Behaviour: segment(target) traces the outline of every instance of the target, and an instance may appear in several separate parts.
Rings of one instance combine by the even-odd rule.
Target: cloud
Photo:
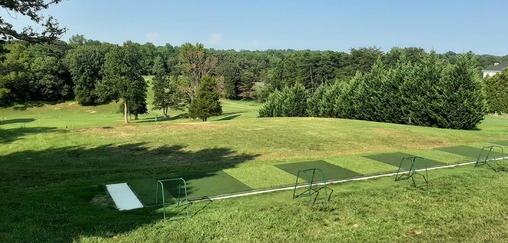
[[[145,41],[150,42],[155,42],[159,41],[160,37],[159,33],[157,32],[150,32],[145,35]]]
[[[221,34],[215,33],[216,34],[212,34],[210,37],[210,40],[212,44],[217,44],[221,42],[223,38]]]

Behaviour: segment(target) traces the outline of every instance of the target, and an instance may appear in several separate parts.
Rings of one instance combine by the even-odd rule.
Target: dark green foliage
[[[2,106],[9,106],[15,103],[20,103],[25,104],[33,102],[42,102],[46,101],[53,102],[57,102],[73,98],[72,87],[72,82],[69,74],[63,63],[62,59],[66,54],[68,47],[65,43],[61,42],[53,44],[29,44],[19,41],[9,42],[6,46],[8,53],[3,55],[4,59],[1,63],[0,76],[0,88],[3,89],[1,100]]]
[[[97,87],[97,91],[101,102],[105,102],[109,100],[118,100],[122,99],[124,103],[124,111],[125,123],[128,123],[128,114],[130,114],[129,108],[133,108],[132,114],[140,114],[146,112],[146,100],[147,84],[141,75],[140,56],[139,50],[137,46],[131,42],[126,42],[123,46],[119,47],[120,46],[115,47],[106,55],[104,67],[104,79]]]
[[[291,87],[286,87],[281,91],[275,91],[269,96],[267,101],[263,107],[259,111],[261,117],[303,117],[307,116],[307,106],[308,92],[303,85],[297,83]]]
[[[251,98],[258,101],[259,102],[266,102],[267,99],[270,94],[271,86],[267,85],[263,83],[264,84],[259,84],[252,87]]]
[[[153,109],[158,110],[162,110],[164,117],[167,118],[169,117],[168,112],[170,108],[176,110],[183,110],[185,106],[185,93],[180,92],[177,81],[175,76],[169,76],[167,75],[164,67],[164,63],[161,57],[157,57],[155,60],[153,70],[155,74],[154,78],[152,80],[153,84],[152,86],[154,94]]]
[[[491,77],[487,77],[485,80],[487,100],[488,102],[489,112],[496,113],[508,113],[508,69],[506,69],[501,73],[495,75]]]
[[[45,17],[40,12],[48,8],[53,4],[58,4],[61,0],[43,1],[45,0],[2,0],[0,4],[3,10],[11,16],[17,16],[18,14],[26,17],[31,21],[39,25],[35,30],[39,30],[39,27],[43,27],[43,31],[39,33],[34,30],[33,26],[27,26],[23,28],[23,31],[17,31],[12,24],[7,22],[4,17],[0,16],[0,42],[13,39],[18,40],[22,40],[34,43],[51,42],[57,40],[59,36],[65,33],[66,29],[58,27],[58,21],[51,16],[45,19]]]
[[[483,119],[487,112],[486,99],[483,87],[483,83],[480,78],[480,72],[474,55],[470,53],[458,56],[456,65],[450,65],[445,69],[442,77],[437,87],[439,87],[438,93],[440,102],[440,108],[435,110],[437,121],[437,127],[460,129],[473,129]]]
[[[222,114],[222,107],[220,103],[219,97],[219,93],[217,89],[217,81],[213,78],[209,76],[202,77],[200,88],[198,89],[196,98],[191,102],[189,109],[189,116],[192,118],[199,118],[205,122],[209,117],[218,115]]]
[[[106,45],[78,45],[68,53],[65,59],[66,64],[71,74],[74,85],[74,92],[76,101],[82,105],[96,105],[100,104],[96,89],[97,84],[102,81],[103,77],[102,67],[103,67],[105,60],[105,56],[110,48]],[[81,40],[74,40],[79,44]]]
[[[400,60],[391,67],[385,65],[379,60],[374,64],[371,71],[366,73],[358,73],[350,82],[342,82],[338,81],[333,85],[321,85],[308,100],[307,104],[309,116],[326,117],[334,117],[374,121],[458,129],[473,129],[483,118],[486,113],[486,106],[482,83],[479,77],[479,72],[475,58],[471,53],[458,56],[456,64],[448,64],[439,60],[437,54],[433,52],[428,55],[421,55],[421,60],[408,61],[404,52],[399,55]],[[288,116],[284,111],[285,104],[287,104],[289,89],[285,88],[282,92],[273,93],[259,113],[263,116]]]

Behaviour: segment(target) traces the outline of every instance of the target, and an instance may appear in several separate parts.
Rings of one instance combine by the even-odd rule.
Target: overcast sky
[[[448,51],[460,53],[472,51],[478,54],[508,55],[508,0],[316,0],[201,0],[70,0],[65,0],[44,13],[53,15],[61,24],[70,30],[61,38],[66,41],[74,34],[83,34],[86,38],[120,44],[128,39],[140,43],[151,42],[157,45],[165,44],[180,45],[186,42],[194,43],[201,42],[208,48],[261,50],[272,49],[291,49],[332,50],[348,52],[350,48],[376,46],[386,51],[395,46],[402,47],[421,47],[427,50],[433,49],[441,53]],[[2,15],[18,26],[28,23],[18,16],[9,17],[4,9]]]

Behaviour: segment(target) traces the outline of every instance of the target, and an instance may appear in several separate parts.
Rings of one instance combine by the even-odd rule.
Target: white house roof
[[[499,72],[507,68],[508,68],[508,61],[504,61],[506,62],[498,63],[500,64],[490,66],[484,69],[483,71],[499,71]]]

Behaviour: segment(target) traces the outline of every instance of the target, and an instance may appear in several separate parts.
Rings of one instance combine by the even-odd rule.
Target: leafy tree
[[[41,56],[35,58],[29,67],[33,73],[33,79],[31,83],[32,93],[36,94],[39,98],[39,100],[50,101],[62,101],[66,99],[72,98],[72,84],[64,66],[62,62],[56,58],[51,56]]]
[[[485,78],[486,91],[487,99],[489,107],[489,112],[496,113],[508,113],[508,69],[504,69],[502,73],[494,75],[495,76]]]
[[[164,62],[159,55],[155,60],[153,69],[156,74],[152,80],[153,84],[152,88],[154,93],[153,109],[162,110],[164,117],[167,118],[169,117],[168,112],[170,108],[176,110],[183,110],[185,106],[185,98],[183,93],[179,90],[178,81],[175,76],[167,76],[164,66]]]
[[[102,69],[104,65],[106,53],[110,50],[110,47],[106,45],[80,45],[69,51],[69,52],[65,58],[65,62],[71,74],[74,85],[74,92],[76,101],[82,105],[96,105],[100,104],[98,95],[95,87],[103,80],[103,74]]]
[[[15,41],[7,44],[6,47],[7,52],[3,56],[4,61],[0,62],[1,67],[0,70],[0,88],[2,91],[0,94],[0,102],[3,108],[10,106],[14,103],[25,103],[31,101],[31,88],[30,83],[31,77],[31,73],[26,71],[29,70],[31,59],[27,53],[27,50],[29,46],[27,43],[19,41]]]
[[[152,69],[154,65],[154,61],[156,57],[157,53],[157,49],[153,43],[148,42],[144,44],[139,46],[139,48],[142,58],[140,61],[141,66],[143,71],[141,72],[146,75],[151,74],[149,75],[154,74]]]
[[[189,116],[192,118],[200,118],[205,123],[209,117],[218,115],[222,114],[222,109],[219,98],[219,94],[216,87],[217,83],[215,79],[209,76],[204,76],[201,81],[201,84],[198,91],[197,90],[197,95],[190,105],[189,110]]]
[[[197,96],[197,92],[200,86],[200,82],[205,75],[210,75],[215,68],[217,64],[217,58],[207,55],[206,51],[203,44],[197,43],[195,46],[189,43],[185,43],[180,47],[179,52],[178,61],[179,59],[179,68],[188,81],[184,87],[182,87],[184,91],[188,96],[191,102]]]
[[[18,14],[29,17],[31,21],[41,25],[44,29],[41,33],[38,33],[30,26],[25,27],[21,32],[14,29],[13,25],[1,16],[0,17],[0,42],[13,39],[22,40],[30,42],[48,42],[56,40],[67,30],[64,28],[60,28],[56,19],[50,16],[49,18],[45,19],[40,12],[41,11],[50,7],[50,5],[59,3],[62,0],[53,0],[49,1],[41,0],[5,0],[0,2],[0,6],[8,12],[12,12],[11,16]]]
[[[111,100],[117,100],[122,99],[124,104],[124,117],[125,123],[128,123],[128,116],[130,112],[129,108],[133,109],[134,114],[140,114],[142,110],[146,110],[146,97],[147,85],[141,74],[141,69],[139,61],[141,56],[137,47],[132,42],[128,41],[122,46],[115,46],[107,55],[106,53],[104,68],[104,81],[98,84],[97,89],[100,101],[105,102]]]
[[[62,42],[56,42],[53,44],[30,44],[20,41],[11,41],[5,46],[10,53],[5,53],[0,71],[0,86],[3,90],[2,94],[7,97],[0,97],[3,106],[8,106],[14,103],[20,103],[43,102],[47,101],[54,102],[73,98],[72,91],[72,83],[68,71],[63,65],[62,58],[65,54],[68,48],[66,44]]]

